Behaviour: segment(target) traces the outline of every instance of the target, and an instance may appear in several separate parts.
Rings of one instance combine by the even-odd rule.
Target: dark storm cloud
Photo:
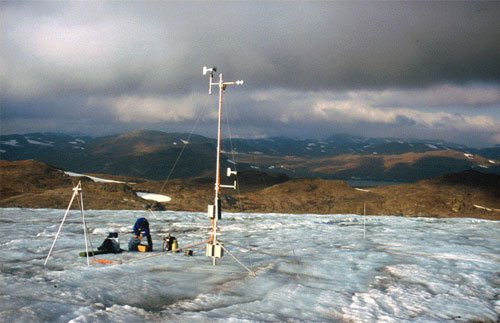
[[[264,135],[294,130],[297,135],[308,136],[334,128],[341,128],[348,132],[359,131],[359,122],[372,125],[382,136],[389,125],[431,129],[450,116],[459,124],[459,132],[475,128],[492,132],[500,124],[492,115],[453,117],[457,110],[481,107],[500,108],[499,88],[500,78],[500,2],[494,2],[209,2],[4,2],[0,3],[2,85],[0,90],[2,111],[2,131],[20,131],[39,117],[46,121],[48,131],[60,124],[84,131],[102,129],[112,132],[137,126],[179,128],[193,122],[201,110],[213,101],[205,96],[207,81],[201,74],[202,65],[216,64],[227,80],[243,78],[246,84],[227,99],[241,107],[242,124]],[[31,121],[22,126],[22,119]],[[430,108],[435,112],[421,112]]]
[[[55,91],[51,86],[73,91],[96,93],[136,92],[143,93],[188,92],[195,86],[192,81],[199,79],[200,67],[205,64],[218,65],[236,76],[244,75],[252,87],[284,87],[302,89],[416,87],[440,83],[461,83],[473,81],[499,82],[500,78],[500,4],[496,2],[415,2],[409,3],[383,2],[267,3],[174,3],[85,2],[76,3],[37,5],[32,8],[25,6],[6,6],[2,17],[5,21],[2,28],[9,41],[3,42],[2,55],[13,80],[6,85],[45,81],[40,90]]]
[[[255,87],[275,86],[300,89],[416,87],[442,83],[462,83],[479,80],[497,82],[500,77],[500,41],[499,3],[464,3],[422,2],[407,3],[385,2],[329,2],[325,3],[302,3],[291,5],[287,3],[274,3],[263,6],[236,3],[211,6],[204,8],[194,7],[187,11],[198,20],[196,25],[182,26],[183,39],[188,39],[194,50],[184,55],[187,66],[196,65],[202,57],[226,67],[238,75],[246,75]]]

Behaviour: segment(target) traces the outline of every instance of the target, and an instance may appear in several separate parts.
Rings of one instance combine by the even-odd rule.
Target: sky
[[[403,2],[389,1],[275,2],[241,1],[237,2],[83,1],[0,1],[0,83],[1,133],[58,132],[98,136],[142,129],[189,132],[215,137],[217,95],[208,96],[208,78],[202,75],[202,66],[217,66],[225,81],[244,80],[244,85],[227,88],[224,98],[224,110],[231,135],[250,138],[281,136],[300,138],[325,138],[337,132],[367,137],[384,137],[440,140],[480,147],[500,145],[500,1],[417,1]]]

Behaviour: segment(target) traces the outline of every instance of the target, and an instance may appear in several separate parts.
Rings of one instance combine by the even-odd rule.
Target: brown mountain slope
[[[374,188],[373,192],[382,196],[384,201],[381,209],[390,214],[413,215],[421,216],[430,215],[440,217],[458,217],[471,216],[500,220],[500,176],[491,174],[487,175],[474,171],[466,171],[461,173],[439,177],[434,179],[421,181],[414,184],[405,184]],[[456,181],[449,181],[450,176]]]
[[[0,207],[58,208],[66,208],[73,194],[72,187],[77,184],[78,179],[64,174],[62,171],[43,163],[31,160],[13,162],[7,161],[0,161]],[[120,183],[96,183],[87,178],[83,177],[82,182],[85,209],[139,209],[147,207],[150,203],[137,197],[129,185]]]
[[[346,154],[321,158],[287,157],[260,155],[251,155],[239,154],[236,159],[239,163],[254,163],[265,166],[278,167],[284,170],[293,170],[300,174],[313,174],[317,177],[330,177],[348,179],[352,177],[369,178],[384,180],[414,181],[443,174],[452,169],[456,171],[468,169],[474,167],[492,167],[500,161],[492,161],[477,155],[466,155],[461,152],[453,150],[435,150],[423,152],[412,152],[391,155],[377,154]]]
[[[378,215],[422,216],[441,217],[473,217],[500,220],[500,187],[498,183],[500,176],[470,171],[474,173],[478,180],[473,182],[451,183],[441,178],[421,181],[413,184],[394,185],[360,190],[351,187],[343,181],[315,180],[293,180],[264,189],[255,193],[242,196],[235,196],[236,202],[233,208],[244,211],[253,210],[260,212],[316,213],[323,214],[334,213],[363,214],[363,208],[365,204],[367,214]],[[453,175],[457,178],[461,178],[469,172],[465,172]],[[480,181],[487,181],[486,185]]]
[[[15,162],[0,160],[0,192],[2,200],[27,193],[37,194],[45,190],[49,190],[71,185],[71,180],[67,177],[61,176],[62,172],[46,164],[31,160],[27,160]]]
[[[119,135],[99,138],[92,146],[93,150],[93,154],[100,155],[110,155],[115,154],[119,157],[131,155],[138,156],[144,156],[144,155],[164,150],[171,146],[171,141],[167,140],[168,135],[161,132],[141,130],[137,130],[135,131]]]
[[[411,184],[395,185],[360,190],[352,187],[343,181],[311,179],[281,181],[287,179],[279,178],[275,179],[267,178],[269,187],[258,187],[254,185],[247,189],[243,187],[239,192],[223,190],[223,207],[225,211],[244,212],[288,213],[316,213],[321,214],[344,213],[363,214],[363,204],[367,209],[367,214],[380,215],[427,216],[438,217],[473,217],[500,220],[500,176],[472,171],[461,172]],[[135,192],[161,193],[170,196],[172,200],[162,206],[170,210],[206,211],[207,204],[213,203],[213,182],[209,179],[177,180],[166,183],[157,181],[137,180],[132,183],[96,183],[83,176],[82,182],[85,205],[87,209],[142,209],[159,206],[157,203],[145,200],[137,196]],[[45,164],[33,161],[8,162],[2,161],[0,165],[0,207],[66,208],[72,194],[72,186],[78,182],[76,178],[69,177],[62,172]]]

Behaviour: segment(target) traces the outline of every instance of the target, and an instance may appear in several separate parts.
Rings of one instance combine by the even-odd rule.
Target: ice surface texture
[[[47,266],[43,264],[63,215],[64,210],[0,209],[0,322],[24,321],[77,322],[138,321],[292,321],[419,322],[456,320],[461,321],[498,321],[500,312],[499,288],[500,250],[500,222],[466,219],[444,219],[385,217],[366,217],[366,239],[363,239],[363,217],[351,215],[224,214],[220,225],[225,246],[244,263],[258,274],[254,278],[227,255],[214,268],[202,249],[195,249],[194,257],[186,257],[182,254],[142,253],[127,253],[99,256],[104,259],[113,260],[116,264],[87,266],[85,258],[79,257],[77,252],[85,250],[81,217],[78,211],[71,211]],[[156,218],[139,211],[86,211],[86,218],[94,247],[98,246],[112,229],[120,233],[122,248],[126,246],[135,219],[144,215],[149,219],[155,246],[161,246],[161,238],[169,233],[177,237],[181,246],[208,238],[209,225],[205,213],[157,212]]]

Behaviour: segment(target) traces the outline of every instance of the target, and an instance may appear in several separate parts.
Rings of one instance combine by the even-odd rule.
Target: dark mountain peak
[[[91,150],[92,150],[94,154],[118,154],[119,156],[148,154],[160,150],[164,149],[171,143],[171,139],[168,134],[159,131],[139,130],[131,132],[103,137],[96,139],[92,144]]]
[[[117,137],[122,138],[139,138],[150,137],[167,136],[168,134],[164,132],[155,130],[139,129],[133,131],[122,134],[117,135]]]
[[[139,129],[133,131],[121,134],[113,135],[102,138],[118,141],[125,140],[130,142],[137,141],[148,142],[152,144],[159,144],[157,143],[166,144],[164,143],[172,144],[187,143],[188,138],[190,142],[206,142],[212,140],[203,136],[192,134],[175,132],[169,133],[161,131],[155,130]]]

